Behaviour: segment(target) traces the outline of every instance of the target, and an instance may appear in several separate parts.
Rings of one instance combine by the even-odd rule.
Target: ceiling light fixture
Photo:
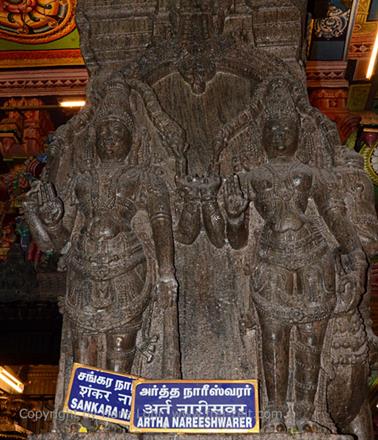
[[[367,79],[371,79],[372,76],[374,71],[377,57],[378,51],[378,30],[377,32],[373,48],[370,59],[366,76]]]
[[[66,101],[62,101],[58,104],[62,107],[69,108],[81,107],[85,106],[86,103],[85,100],[64,100]]]
[[[5,391],[9,392],[9,389],[13,390],[21,394],[24,390],[24,384],[20,381],[3,367],[0,367],[0,388],[4,389]]]

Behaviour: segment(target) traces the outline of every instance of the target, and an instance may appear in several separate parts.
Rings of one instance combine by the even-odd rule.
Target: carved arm
[[[203,218],[204,226],[208,236],[213,245],[218,248],[222,248],[225,242],[225,223],[218,203],[217,196],[218,191],[221,184],[221,178],[218,176],[210,176],[202,178],[201,191],[202,212]]]
[[[348,217],[345,204],[342,198],[337,191],[337,184],[330,174],[325,175],[324,173],[320,173],[316,176],[313,188],[313,197],[320,214],[335,237],[339,244],[341,254],[347,254],[357,250],[362,251],[362,247],[354,227]]]
[[[369,258],[378,253],[378,221],[375,209],[374,190],[373,185],[364,169],[364,164],[362,156],[341,146],[339,165],[337,168],[337,174],[340,186],[346,193],[350,202],[347,205],[348,212],[359,236],[362,245]]]
[[[175,238],[181,243],[189,245],[193,243],[199,235],[201,228],[201,213],[200,194],[198,185],[196,179],[189,176],[184,177],[186,178],[180,178],[176,177],[176,182],[179,190],[183,195],[184,202],[178,223],[175,230]]]
[[[147,189],[147,207],[150,220],[158,265],[159,277],[157,288],[160,306],[163,311],[163,333],[162,376],[180,378],[181,370],[178,329],[177,294],[178,285],[175,277],[174,258],[174,244],[172,226],[172,219],[170,207],[169,193],[164,182],[156,176],[151,176]]]
[[[159,276],[162,281],[175,280],[174,257],[174,245],[172,227],[172,220],[169,195],[168,191],[163,181],[156,176],[152,176],[149,182],[147,194],[147,208],[151,224],[153,237],[158,265]]]

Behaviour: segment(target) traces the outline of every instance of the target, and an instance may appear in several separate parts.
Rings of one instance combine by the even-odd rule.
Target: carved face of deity
[[[298,147],[299,125],[299,120],[297,116],[293,117],[288,117],[270,118],[266,119],[263,130],[263,138],[262,136],[263,146],[269,159],[280,158],[290,158],[294,155]]]
[[[191,87],[192,92],[196,95],[200,95],[206,91],[206,84],[215,76],[216,72],[215,66],[208,57],[203,56],[197,60],[193,59],[189,57],[179,66],[179,70],[181,74],[184,79]]]
[[[97,129],[97,140],[96,147],[98,156],[103,161],[115,160],[120,161],[125,160],[131,148],[132,140],[132,135],[131,133],[122,120],[116,119],[111,119],[109,120],[103,120],[99,125]]]

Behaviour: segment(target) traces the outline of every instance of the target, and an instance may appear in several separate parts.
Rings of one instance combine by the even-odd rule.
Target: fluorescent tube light
[[[62,107],[68,108],[81,107],[85,106],[85,100],[64,100],[66,101],[62,101],[58,104]]]
[[[371,79],[372,76],[374,71],[377,57],[378,51],[378,30],[377,32],[374,44],[367,71],[366,76],[367,79]]]
[[[6,384],[13,390],[21,394],[24,390],[24,384],[20,381],[3,367],[0,367],[0,389],[1,387],[1,382],[5,383]]]

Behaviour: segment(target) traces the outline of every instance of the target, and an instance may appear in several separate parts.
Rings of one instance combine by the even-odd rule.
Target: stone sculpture
[[[332,360],[331,371],[332,380],[328,388],[328,403],[330,411],[337,426],[344,432],[352,433],[363,439],[373,438],[373,429],[367,391],[366,380],[369,374],[369,364],[373,365],[377,354],[377,338],[372,331],[370,313],[370,282],[369,277],[365,286],[366,291],[357,307],[340,314],[333,324],[333,340],[330,352]],[[372,183],[364,170],[362,157],[344,148],[340,148],[336,160],[336,173],[338,177],[340,189],[343,193],[349,216],[358,234],[363,249],[369,260],[376,255],[378,238],[377,218],[374,206],[374,195]],[[351,377],[349,386],[345,387],[347,377]],[[348,406],[341,403],[349,402]]]
[[[110,370],[127,373],[131,372],[136,349],[136,337],[141,326],[143,313],[154,295],[155,287],[159,293],[160,301],[166,309],[175,303],[177,284],[174,271],[173,256],[173,241],[169,195],[164,181],[147,165],[138,165],[132,151],[136,138],[134,121],[129,102],[130,89],[121,76],[108,81],[105,87],[104,97],[94,113],[93,130],[86,142],[85,161],[79,164],[71,163],[71,167],[78,166],[62,194],[57,193],[54,182],[61,190],[53,159],[49,168],[51,181],[45,179],[38,183],[30,192],[24,206],[33,235],[43,250],[64,253],[59,265],[67,271],[67,290],[63,307],[66,327],[69,334],[71,361],[92,365],[99,365]],[[133,220],[140,209],[148,214],[153,250],[150,243],[143,243],[133,227]],[[178,375],[178,371],[167,368],[165,374]],[[105,360],[100,359],[105,351]]]
[[[67,269],[68,288],[63,307],[64,319],[62,354],[56,404],[61,408],[73,359],[146,377],[260,379],[261,406],[270,415],[262,421],[264,432],[284,437],[286,431],[312,432],[321,439],[336,434],[358,433],[360,440],[370,440],[372,435],[366,387],[370,358],[376,347],[369,325],[369,300],[366,290],[367,257],[374,255],[378,231],[371,190],[356,155],[341,146],[334,125],[308,103],[301,57],[304,2],[282,1],[157,2],[153,0],[108,3],[80,0],[77,15],[84,57],[90,72],[87,107],[53,135],[49,149],[49,163],[41,184],[31,191],[24,206],[34,236],[43,249],[58,249],[63,255],[60,266]],[[57,430],[68,432],[70,425],[55,423]]]
[[[294,105],[287,105],[288,94],[284,93],[283,83],[271,84],[270,96],[266,96],[261,139],[267,162],[242,176],[249,193],[245,198],[242,194],[237,176],[227,182],[225,194],[225,207],[227,214],[227,233],[230,244],[237,249],[245,245],[248,238],[248,217],[245,213],[248,202],[253,200],[254,206],[265,222],[257,247],[254,271],[251,278],[251,296],[258,315],[262,341],[262,354],[269,409],[277,416],[266,424],[266,430],[276,432],[286,431],[285,421],[276,414],[287,414],[290,342],[292,330],[296,329],[294,353],[294,382],[296,424],[299,430],[321,432],[321,426],[313,420],[315,396],[318,386],[322,348],[327,326],[336,304],[338,295],[346,295],[343,299],[345,309],[348,310],[356,306],[363,291],[367,262],[354,228],[345,215],[345,209],[336,192],[329,194],[331,177],[327,171],[309,166],[296,158],[298,148],[300,120]],[[314,200],[319,213],[339,243],[339,248],[335,254],[315,223],[306,213],[310,197]],[[335,281],[336,271],[340,274],[338,293]]]
[[[361,160],[357,154],[340,146],[334,128],[324,117],[309,105],[305,95],[295,83],[276,79],[261,85],[248,109],[222,129],[219,138],[240,148],[234,160],[236,174],[227,181],[224,190],[224,203],[227,220],[227,238],[235,249],[241,249],[252,236],[255,240],[249,263],[251,298],[250,311],[246,313],[245,330],[257,328],[261,358],[262,381],[266,384],[266,404],[272,418],[265,423],[266,432],[284,432],[287,428],[308,431],[353,433],[364,439],[372,438],[372,429],[367,402],[368,352],[375,353],[376,339],[371,333],[366,288],[367,258],[374,254],[378,230],[370,183],[362,170]],[[240,143],[243,133],[249,133],[251,139],[245,148]],[[249,226],[258,230],[251,236]],[[345,192],[346,181],[351,190]],[[250,202],[254,209],[247,209]],[[254,218],[262,218],[262,224]]]

